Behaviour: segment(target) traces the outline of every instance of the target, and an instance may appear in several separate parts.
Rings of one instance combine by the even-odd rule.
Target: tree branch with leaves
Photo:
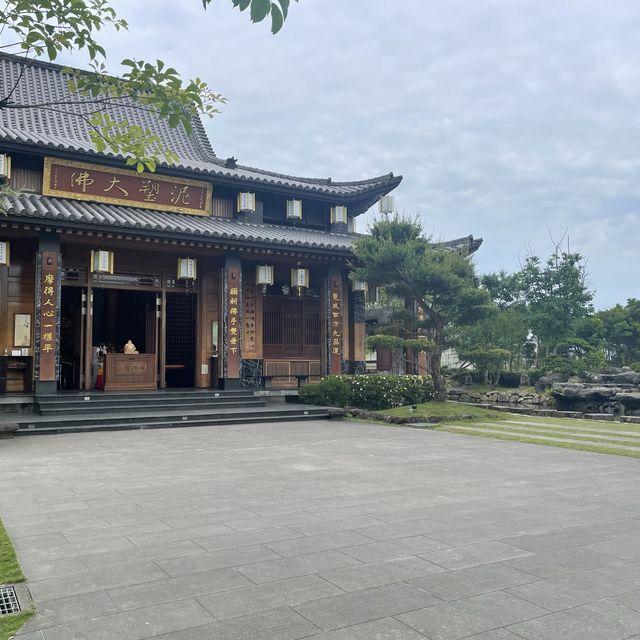
[[[109,26],[119,31],[128,29],[128,23],[118,16],[107,0],[7,0],[0,12],[0,51],[20,55],[27,62],[15,82],[0,88],[0,110],[19,109],[36,109],[66,114],[83,122],[87,127],[89,136],[98,152],[108,152],[126,157],[126,163],[140,171],[153,171],[160,162],[169,164],[177,160],[176,154],[148,129],[134,123],[114,120],[109,111],[112,106],[123,103],[142,109],[167,122],[172,129],[182,125],[191,134],[194,119],[201,115],[211,117],[220,112],[218,106],[226,101],[224,97],[212,91],[201,78],[183,80],[175,69],[158,60],[154,62],[126,59],[121,62],[124,70],[116,76],[110,74],[105,65],[107,51],[97,39],[98,31]],[[33,104],[20,102],[16,97],[28,64],[36,58],[54,61],[64,52],[82,52],[88,55],[90,62],[90,73],[67,68],[68,86],[75,99],[52,99]],[[280,31],[288,15],[291,0],[231,0],[232,4],[241,11],[249,10],[251,22],[260,22],[270,17],[272,33]],[[202,0],[203,9],[207,9],[213,0]]]

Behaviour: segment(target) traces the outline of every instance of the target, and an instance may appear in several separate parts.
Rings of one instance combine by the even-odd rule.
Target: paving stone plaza
[[[640,640],[640,463],[634,459],[400,427],[319,421],[315,422],[22,437],[0,442],[0,513],[17,550],[39,613],[19,635],[20,640],[253,640],[375,640],[459,640]]]

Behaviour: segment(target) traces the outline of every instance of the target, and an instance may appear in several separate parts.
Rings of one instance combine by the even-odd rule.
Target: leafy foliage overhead
[[[104,63],[108,53],[96,37],[101,28],[109,26],[119,31],[128,29],[127,21],[119,17],[107,0],[6,0],[0,12],[0,50],[21,55],[28,61],[38,56],[54,62],[62,52],[83,52],[88,55],[92,74],[68,69],[69,89],[80,96],[82,100],[54,99],[35,104],[27,104],[16,101],[16,90],[23,79],[21,75],[13,85],[0,87],[0,109],[40,109],[53,111],[81,119],[89,129],[89,135],[97,150],[125,156],[128,164],[138,169],[154,171],[158,163],[176,162],[177,155],[162,144],[159,138],[146,128],[124,121],[115,121],[109,114],[109,107],[123,102],[132,103],[166,121],[171,128],[182,126],[191,133],[193,120],[200,114],[209,117],[219,112],[218,105],[225,102],[223,96],[212,91],[201,78],[182,80],[177,71],[160,60],[153,62],[125,58],[120,64],[125,68],[117,77],[109,74]],[[241,11],[249,9],[252,22],[260,22],[270,15],[273,34],[280,30],[288,14],[290,0],[230,0]],[[201,0],[205,10],[213,0]]]

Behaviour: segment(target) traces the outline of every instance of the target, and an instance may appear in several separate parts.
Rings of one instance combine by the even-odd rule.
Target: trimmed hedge
[[[323,378],[319,383],[305,385],[299,392],[299,398],[301,402],[319,405],[341,407],[355,407],[360,409],[379,410],[427,402],[434,397],[433,386],[431,379],[415,375],[371,374],[369,375],[348,375],[330,376]]]

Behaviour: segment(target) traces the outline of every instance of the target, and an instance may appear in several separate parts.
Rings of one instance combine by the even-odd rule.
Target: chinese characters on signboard
[[[253,275],[248,272],[244,274],[243,315],[243,323],[244,327],[243,342],[243,354],[253,356],[257,350],[256,339],[256,307],[255,280]]]
[[[340,374],[342,370],[342,298],[341,294],[342,288],[342,284],[339,278],[333,277],[330,280],[330,338],[331,374]]]
[[[39,381],[56,381],[57,316],[58,282],[58,253],[45,250],[41,255],[42,262],[40,271],[39,290],[40,325],[39,330]]]
[[[241,333],[240,310],[240,269],[237,267],[229,267],[227,270],[227,366],[227,376],[230,378],[238,378],[240,371],[240,337]]]
[[[153,174],[143,174],[122,169],[49,158],[45,158],[43,189],[44,195],[127,205],[158,210],[209,216],[211,209],[212,187],[208,183]]]

